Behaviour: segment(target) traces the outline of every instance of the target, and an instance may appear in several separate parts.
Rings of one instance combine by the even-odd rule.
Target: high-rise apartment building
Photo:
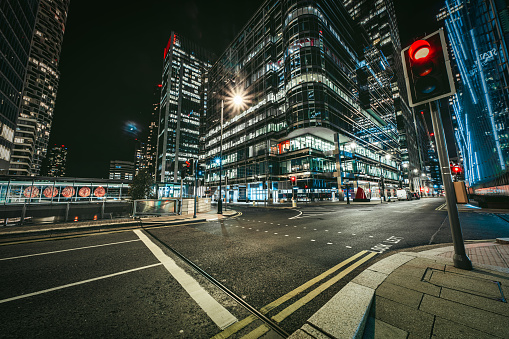
[[[398,134],[390,83],[393,72],[383,54],[369,43],[367,37],[342,6],[331,0],[308,1],[266,0],[213,66],[208,74],[209,92],[207,107],[204,157],[206,161],[205,181],[212,195],[234,201],[265,200],[270,202],[295,196],[303,199],[307,197],[321,198],[329,196],[338,186],[338,180],[334,176],[338,166],[342,183],[364,188],[370,197],[376,197],[398,187],[400,179]],[[243,97],[242,102],[234,99],[237,95]],[[223,191],[217,192],[221,180]],[[293,176],[296,180],[294,191]]]
[[[39,0],[13,0],[13,1],[0,1],[0,174],[7,175],[14,141],[14,133],[22,96],[30,51],[31,42],[34,31],[37,11],[39,4]]]
[[[40,0],[35,23],[34,33],[31,37],[31,45],[25,82],[14,140],[14,147],[10,162],[9,175],[39,175],[42,162],[46,156],[54,110],[60,74],[58,68],[69,4],[70,0]]]
[[[213,58],[212,54],[173,31],[164,52],[164,58],[160,104],[160,113],[158,122],[156,173],[156,181],[173,183],[181,181],[177,163],[193,158],[198,159],[200,138],[199,131],[202,108],[206,106],[203,87],[204,75],[210,67]]]
[[[45,175],[53,177],[64,177],[66,173],[67,148],[63,145],[57,145],[55,144],[49,151],[47,156],[46,161],[47,166]]]
[[[509,86],[509,8],[506,0],[475,0],[471,1],[445,0],[445,6],[437,16],[437,20],[443,20],[455,63],[458,81],[457,92],[450,100],[450,109],[455,127],[455,138],[463,164],[465,181],[475,188],[509,184]]]
[[[406,86],[404,79],[400,54],[401,46],[393,0],[342,0],[345,8],[351,16],[368,34],[371,44],[382,52],[395,74],[388,85],[392,91],[399,135],[403,178],[405,184],[416,190],[422,183],[422,172],[426,170],[427,150],[430,144],[426,142],[427,137],[423,123],[423,118],[419,115],[414,115],[413,109],[408,106]]]

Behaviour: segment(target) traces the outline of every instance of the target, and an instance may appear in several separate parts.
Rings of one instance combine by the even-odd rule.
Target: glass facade
[[[362,30],[353,21],[343,7],[331,1],[266,1],[209,71],[209,89],[208,112],[205,122],[208,128],[204,134],[205,182],[209,194],[218,199],[219,169],[222,160],[222,195],[229,201],[265,200],[273,202],[287,198],[293,188],[289,178],[295,176],[299,190],[306,190],[304,199],[330,197],[332,191],[337,189],[338,181],[334,176],[339,158],[335,154],[340,154],[341,178],[374,183],[385,180],[387,188],[398,185],[400,180],[398,137],[395,114],[390,82],[393,72],[383,54],[371,45]],[[355,152],[339,152],[346,144],[359,145]],[[238,95],[244,98],[239,106],[232,99]]]
[[[8,172],[12,149],[14,142],[14,133],[21,101],[30,50],[31,38],[34,32],[36,14],[39,4],[39,0],[13,0],[13,1],[0,1],[0,119],[0,174],[7,174]]]
[[[458,91],[449,102],[455,128],[455,138],[463,163],[465,180],[470,186],[499,185],[509,182],[508,170],[509,162],[509,88],[508,37],[509,31],[507,5],[505,1],[476,0],[472,1],[447,0],[437,18],[444,21],[455,62],[459,81]]]
[[[162,182],[180,182],[180,176],[177,163],[190,159],[198,159],[200,139],[200,122],[202,114],[206,114],[206,94],[203,88],[203,83],[206,79],[205,74],[211,65],[212,55],[195,44],[173,31],[164,52],[164,60],[160,104],[160,113],[158,121],[156,172],[156,180]]]
[[[42,162],[46,157],[60,75],[58,67],[70,0],[41,0],[37,14],[34,32],[32,38],[26,78],[14,139],[14,146],[9,171],[9,175],[40,175]]]
[[[360,26],[366,30],[370,43],[383,54],[394,73],[389,82],[385,86],[387,91],[392,91],[392,98],[396,115],[396,123],[399,135],[400,153],[401,162],[404,166],[402,168],[402,179],[405,186],[409,185],[412,190],[417,189],[420,178],[416,177],[413,170],[416,169],[420,172],[426,170],[427,160],[426,153],[428,146],[427,134],[421,117],[414,115],[413,109],[409,107],[407,101],[406,86],[404,79],[400,54],[401,46],[393,0],[342,0],[343,4],[350,15]]]

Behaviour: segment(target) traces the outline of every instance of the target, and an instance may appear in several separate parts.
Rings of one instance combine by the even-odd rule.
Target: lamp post
[[[220,145],[219,166],[219,184],[218,205],[218,209],[217,213],[222,215],[222,153],[223,131],[223,115],[224,103],[224,99],[221,99],[221,107],[220,128]]]

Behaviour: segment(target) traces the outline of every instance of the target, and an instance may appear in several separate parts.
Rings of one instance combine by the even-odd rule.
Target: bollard
[[[292,200],[292,208],[298,207],[297,206],[297,202],[294,200]]]

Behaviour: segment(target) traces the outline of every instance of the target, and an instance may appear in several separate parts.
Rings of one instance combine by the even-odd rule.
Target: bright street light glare
[[[243,100],[243,99],[240,95],[236,95],[233,100],[234,100],[234,104],[238,106],[240,106],[242,104]]]

